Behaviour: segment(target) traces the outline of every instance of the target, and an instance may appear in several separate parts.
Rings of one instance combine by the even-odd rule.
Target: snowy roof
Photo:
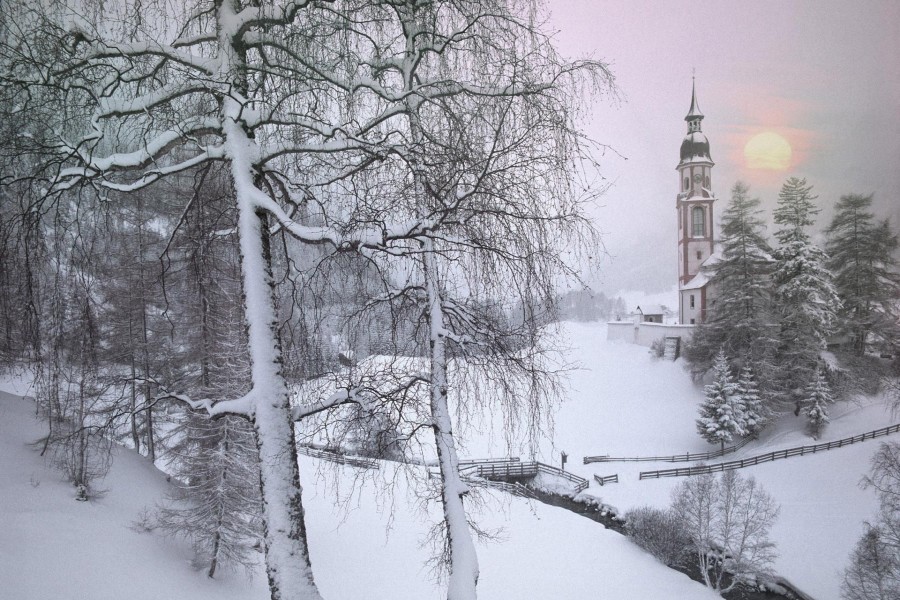
[[[680,287],[681,290],[691,290],[703,288],[709,283],[711,272],[711,267],[721,261],[722,257],[720,251],[717,249],[701,263],[699,272],[691,280]]]
[[[708,138],[701,131],[696,131],[687,133],[680,148],[680,164],[690,162],[707,161],[712,162]]]
[[[667,313],[666,309],[662,305],[654,304],[646,304],[642,307],[638,306],[636,310],[641,314],[646,315],[663,315]]]

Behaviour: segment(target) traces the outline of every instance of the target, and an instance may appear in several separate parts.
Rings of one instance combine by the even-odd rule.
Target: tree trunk
[[[131,378],[131,407],[130,424],[132,440],[136,452],[140,454],[141,444],[137,421],[137,383],[136,379],[137,375],[135,356],[133,347],[131,347],[129,352],[130,356]],[[129,339],[129,343],[133,343],[132,320],[130,313],[128,316]]]
[[[151,401],[150,368],[147,313],[148,311],[146,293],[147,285],[146,276],[143,205],[142,197],[138,193],[137,198],[138,241],[139,245],[138,261],[139,265],[139,291],[141,326],[142,367],[144,380],[143,390],[145,410],[145,422],[147,455],[151,462],[156,461],[153,415],[153,406]]]
[[[479,575],[479,569],[476,552],[469,528],[463,500],[469,489],[459,475],[459,462],[452,430],[452,423],[447,396],[448,390],[447,375],[446,340],[438,274],[432,239],[425,239],[423,256],[428,304],[430,343],[431,384],[430,405],[438,459],[442,481],[442,497],[445,525],[447,530],[450,564],[450,572],[447,596],[448,600],[474,600],[477,596],[476,588]]]
[[[253,168],[248,157],[248,149],[253,143],[241,126],[232,118],[227,125],[227,142],[238,209],[238,229],[241,257],[242,281],[251,365],[251,409],[260,466],[260,487],[263,500],[264,532],[266,551],[266,567],[272,600],[321,600],[313,575],[307,544],[293,424],[287,387],[283,376],[281,349],[278,337],[274,298],[274,283],[271,272],[266,213],[257,210],[252,200],[254,191]]]

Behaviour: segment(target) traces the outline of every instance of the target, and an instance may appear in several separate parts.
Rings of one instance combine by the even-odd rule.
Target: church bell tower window
[[[692,237],[705,237],[705,213],[703,207],[694,207],[692,210]]]

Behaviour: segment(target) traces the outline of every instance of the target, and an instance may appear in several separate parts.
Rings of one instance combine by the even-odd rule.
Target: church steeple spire
[[[681,148],[680,156],[681,160],[680,165],[700,161],[712,163],[708,139],[702,132],[701,123],[704,117],[699,108],[696,92],[696,83],[692,77],[692,92],[691,105],[688,114],[684,117],[688,124],[687,134],[684,139]]]
[[[700,111],[696,96],[696,89],[695,78],[692,78],[692,94],[691,105],[688,113],[685,117],[685,119],[688,123],[688,133],[697,132],[701,131],[701,125],[700,123],[704,117],[701,111]]]

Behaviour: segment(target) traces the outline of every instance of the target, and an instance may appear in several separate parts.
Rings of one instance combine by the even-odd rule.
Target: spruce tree
[[[741,399],[737,392],[737,387],[733,380],[724,350],[720,350],[713,363],[714,378],[713,382],[704,388],[705,399],[700,408],[700,417],[696,422],[699,434],[710,443],[720,443],[723,449],[726,442],[732,441],[734,435],[745,435],[745,424],[744,407]]]
[[[719,348],[724,348],[728,355],[740,361],[748,360],[759,366],[771,365],[775,344],[772,328],[771,272],[772,268],[771,249],[763,234],[764,224],[759,207],[760,199],[749,196],[749,187],[738,181],[732,189],[731,200],[722,217],[721,259],[710,267],[710,287],[715,290],[714,303],[708,308],[705,321],[697,326],[694,336],[686,348],[686,355],[695,378],[701,376],[711,368]]]
[[[829,256],[828,266],[833,273],[836,288],[843,305],[840,315],[841,331],[849,337],[854,353],[861,356],[864,352],[873,333],[887,340],[896,338],[898,315],[896,300],[900,294],[900,277],[895,253],[898,247],[898,240],[887,220],[877,222],[871,210],[873,196],[852,194],[841,197],[835,208],[836,212],[827,230],[828,237],[826,246]]]
[[[776,380],[780,397],[795,404],[795,413],[799,414],[808,382],[812,381],[818,365],[820,352],[825,348],[826,338],[834,332],[837,322],[837,313],[841,305],[834,287],[831,274],[825,266],[827,254],[811,241],[806,229],[814,223],[813,217],[820,211],[813,202],[817,198],[804,178],[791,177],[784,184],[779,194],[778,206],[774,212],[774,222],[782,227],[775,233],[779,246],[775,253],[776,262],[774,274],[775,297],[780,315],[778,339]]]
[[[818,438],[825,426],[829,422],[829,418],[827,406],[833,403],[834,401],[830,388],[824,375],[821,369],[817,369],[813,379],[807,387],[805,405],[806,403],[805,413],[808,420],[808,427],[811,434],[814,438]]]
[[[764,428],[771,418],[771,411],[761,397],[756,379],[751,366],[745,364],[740,373],[736,386],[736,394],[741,398],[744,408],[745,435],[754,435],[758,433]]]

